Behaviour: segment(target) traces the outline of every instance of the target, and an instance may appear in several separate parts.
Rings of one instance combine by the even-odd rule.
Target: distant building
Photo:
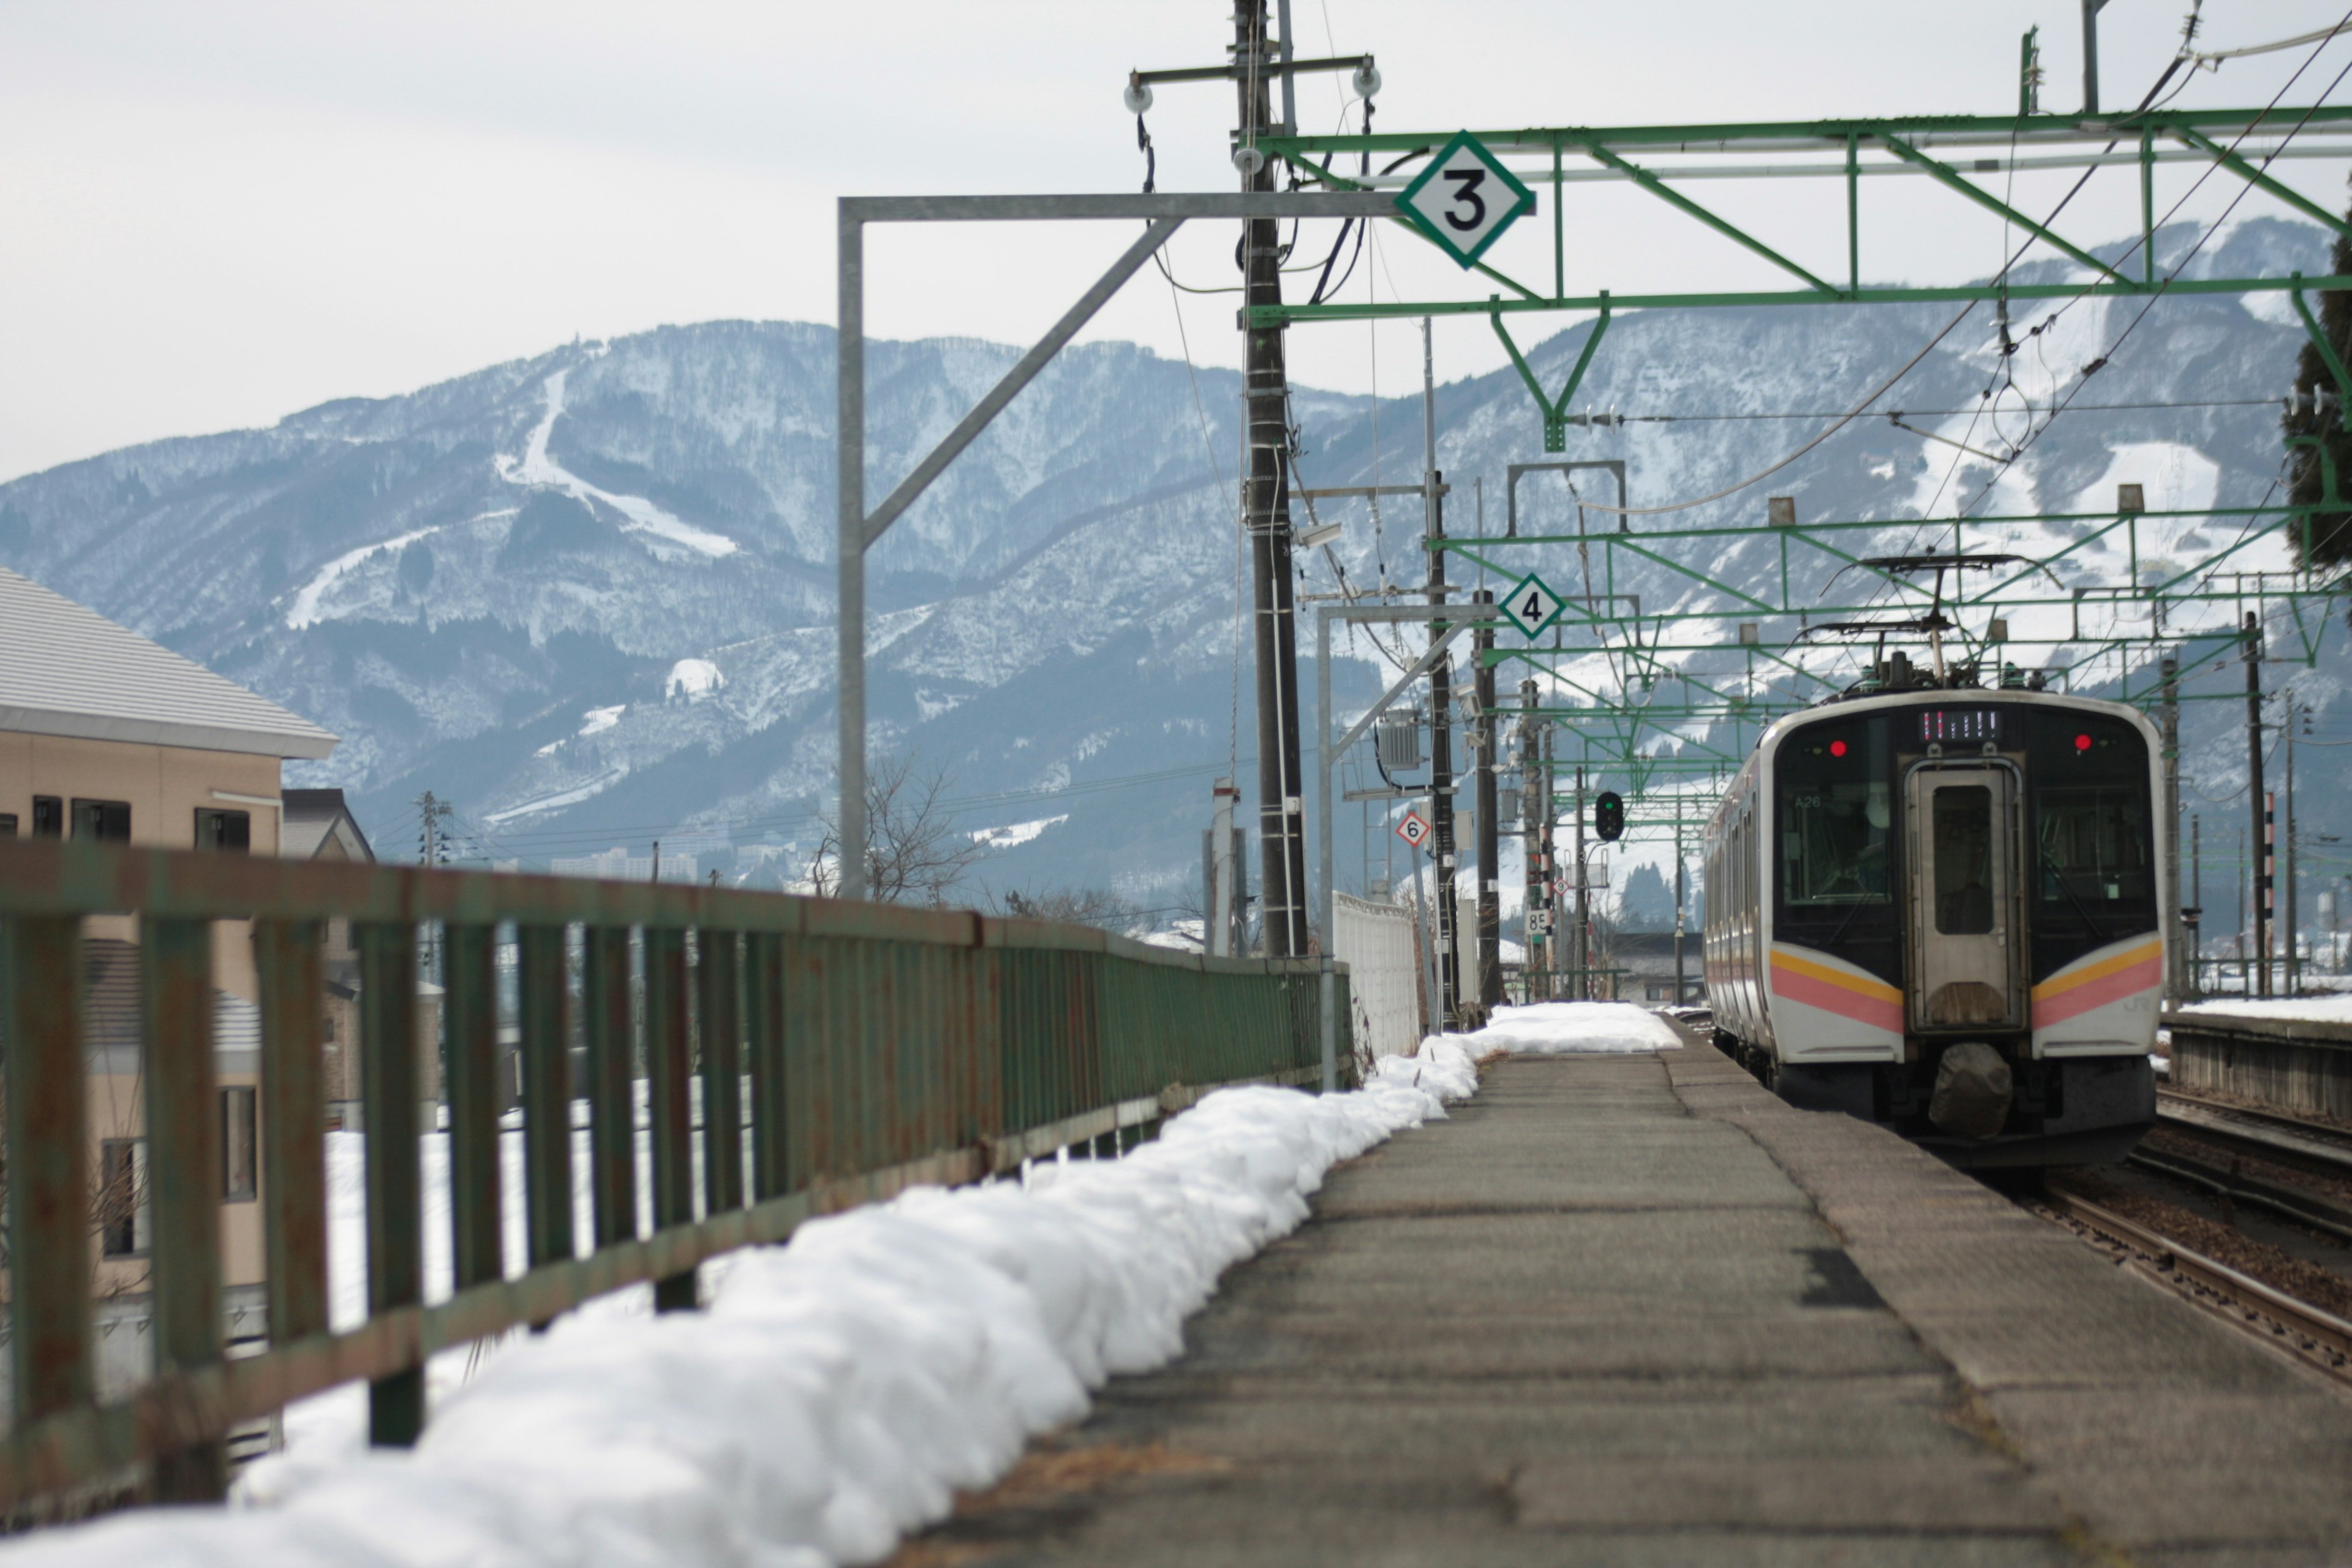
[[[1633,932],[1619,931],[1609,933],[1596,967],[1622,969],[1627,972],[1614,976],[1617,999],[1640,1003],[1668,1004],[1675,1002],[1674,949],[1675,938],[1672,932]],[[1694,930],[1684,936],[1684,1001],[1701,994],[1699,934]]]
[[[365,841],[346,814],[314,829],[299,797],[338,793],[282,791],[282,761],[327,758],[338,739],[321,728],[24,576],[0,567],[0,836],[79,839],[227,854],[329,854],[364,857]],[[96,1184],[91,1248],[100,1321],[101,1394],[120,1394],[148,1363],[145,1151],[136,922],[129,916],[87,920],[84,958],[91,1169]],[[248,921],[215,922],[215,1067],[224,1138],[220,1186],[226,1315],[233,1340],[259,1333],[265,1276],[260,1209],[257,990]]]
[[[338,917],[328,921],[324,946],[323,1089],[330,1130],[357,1129],[362,1092],[359,1049],[359,960],[348,921]],[[340,788],[283,790],[281,853],[289,858],[335,862],[373,863],[377,858]],[[420,1024],[420,1037],[428,1040],[437,1034],[437,1017],[429,1028]],[[437,1060],[437,1050],[426,1050],[427,1060]]]
[[[582,857],[557,857],[550,863],[554,875],[641,882],[655,880],[656,862],[654,854],[635,855],[620,847],[599,854]],[[658,881],[691,883],[700,879],[699,858],[691,853],[673,853],[665,847],[658,857]]]

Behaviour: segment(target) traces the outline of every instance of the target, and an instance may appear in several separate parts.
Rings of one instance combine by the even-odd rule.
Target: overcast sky
[[[1228,0],[867,0],[865,5],[357,0],[0,0],[0,478],[151,438],[258,424],[334,396],[394,394],[568,341],[720,317],[833,320],[832,198],[844,194],[1135,190],[1142,165],[1119,95],[1129,68],[1218,63],[1230,35]],[[1302,53],[1373,51],[1383,73],[1378,130],[2012,110],[2020,34],[2042,26],[2053,110],[2080,103],[2076,0],[1995,0],[1963,7],[1912,0],[1295,1]],[[869,331],[1025,341],[1039,332],[1132,237],[1129,225],[891,230],[870,240]],[[1781,274],[1645,197],[1589,186],[1569,194],[1570,289],[1783,286]],[[1864,275],[1880,280],[1958,280],[1998,265],[2000,226],[1893,178],[1864,184]],[[1229,87],[1163,86],[1150,117],[1161,190],[1228,189]],[[1843,270],[1835,186],[1776,183],[1696,188],[1821,272]],[[1402,392],[1419,381],[1416,329],[1311,327],[1292,333],[1294,374],[1321,385]],[[2101,22],[2105,106],[2136,102],[2175,51],[2186,0],[2112,0]],[[1391,228],[1347,297],[1482,297],[1490,289]],[[2228,49],[2337,22],[2341,0],[2209,0],[2201,47]],[[1098,317],[1091,332],[1182,353],[1178,301],[1149,271]],[[2182,106],[2267,102],[2310,50],[2230,62],[2188,86]],[[2070,232],[2109,239],[2137,221],[2136,180],[2107,171],[2069,211]],[[1236,363],[1232,295],[1185,297],[1180,316],[1196,363]],[[1233,283],[1231,226],[1193,225],[1173,248],[1178,277],[1203,288]],[[1482,320],[1441,325],[1438,374],[1447,380],[1502,363]],[[1493,259],[1532,280],[1549,273],[1548,223],[1522,223]],[[1339,126],[1344,77],[1303,79],[1300,118],[1311,129]],[[2352,60],[2352,35],[2322,50],[2289,99],[2309,102]],[[2292,180],[2337,204],[2344,166],[2303,162]],[[2045,208],[2072,176],[2021,176],[2016,205]],[[2214,179],[2184,211],[2211,217],[2236,190]],[[2160,211],[2194,176],[2165,170]]]

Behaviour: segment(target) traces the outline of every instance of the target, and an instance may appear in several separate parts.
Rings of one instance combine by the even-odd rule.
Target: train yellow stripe
[[[2035,1001],[2045,1001],[2156,957],[2160,952],[2160,939],[2152,939],[2143,944],[2082,968],[2067,971],[2034,987],[2031,994]]]
[[[1795,955],[1787,950],[1776,947],[1773,951],[1773,963],[1776,968],[1785,968],[1848,991],[1874,999],[1899,1003],[1903,998],[1900,991],[1873,978],[1851,973]]]

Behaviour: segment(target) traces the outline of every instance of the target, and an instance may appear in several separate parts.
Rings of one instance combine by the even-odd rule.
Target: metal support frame
[[[2155,162],[2192,161],[2217,166],[2341,233],[2345,222],[2214,137],[2328,138],[2352,126],[2352,106],[2153,110],[2106,121],[2091,113],[1893,117],[1847,120],[1491,130],[1475,132],[1493,153],[1545,160],[1518,170],[1528,181],[1552,186],[1555,288],[1547,295],[1482,267],[1513,294],[1475,300],[1301,303],[1252,309],[1253,321],[1381,319],[1476,312],[1496,320],[1506,312],[1841,303],[1907,303],[2109,295],[2279,290],[2290,286],[2284,278],[2158,279],[2145,263],[2141,279],[2127,278],[2083,247],[1998,200],[1929,148],[1997,153],[1966,159],[1972,171],[2134,164],[2143,174],[2143,247],[2152,239],[2153,204],[2147,183]],[[1895,173],[1915,173],[2006,218],[2104,278],[2099,283],[2021,284],[2010,279],[1942,287],[1863,287],[1860,277],[1860,178]],[[1597,181],[1629,182],[1794,277],[1804,288],[1780,291],[1736,289],[1569,296],[1564,289],[1566,224],[1559,207],[1564,184]],[[1838,287],[1674,186],[1689,179],[1807,177],[1842,178],[1847,189],[1846,283]],[[1424,132],[1267,137],[1260,149],[1287,161],[1301,180],[1330,188],[1368,188],[1368,184],[1319,167],[1323,154],[1412,153],[1445,141]],[[1733,164],[1680,166],[1634,162],[1636,155],[1684,159],[1700,153],[1732,156]],[[1593,167],[1570,172],[1559,165],[1565,152],[1590,160]],[[1763,155],[1812,156],[1793,165],[1758,163]],[[2180,152],[2158,153],[2151,142],[2158,135],[2179,143]],[[2331,278],[2308,287],[2352,288],[2352,279]],[[2057,156],[2021,157],[2020,153],[2083,148]],[[2267,165],[2282,150],[2267,141],[2260,152]],[[2119,138],[2139,142],[2129,153],[2112,152]]]
[[[1192,218],[1368,218],[1393,211],[1391,200],[1380,193],[1234,193],[1159,195],[843,197],[837,205],[838,334],[838,645],[840,897],[865,899],[869,831],[866,807],[865,556],[892,524],[1181,225]],[[866,510],[864,237],[866,225],[880,223],[1138,220],[1151,226],[870,514]]]

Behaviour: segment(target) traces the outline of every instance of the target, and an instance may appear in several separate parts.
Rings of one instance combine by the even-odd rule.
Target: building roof
[[[331,839],[340,839],[346,859],[373,863],[376,858],[341,788],[281,790],[280,855],[287,858],[319,858]]]
[[[308,759],[325,758],[339,738],[271,701],[12,571],[0,567],[0,730],[60,736]]]

